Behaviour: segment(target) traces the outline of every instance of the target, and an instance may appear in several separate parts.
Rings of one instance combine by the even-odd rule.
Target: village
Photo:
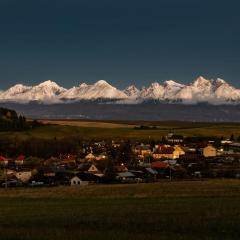
[[[14,158],[9,158],[3,155],[0,156],[0,181],[1,187],[29,187],[52,186],[64,185],[69,186],[80,186],[92,184],[137,183],[144,183],[168,180],[200,180],[214,178],[240,178],[240,143],[233,141],[233,139],[223,139],[217,144],[213,141],[197,144],[186,142],[184,136],[172,134],[170,131],[162,143],[153,142],[147,143],[124,141],[92,141],[84,145],[79,154],[75,155],[71,154],[61,154],[57,157],[53,156],[47,159],[43,159],[35,157],[26,157],[24,153]]]

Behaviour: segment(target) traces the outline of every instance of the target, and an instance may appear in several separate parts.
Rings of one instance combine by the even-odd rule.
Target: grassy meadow
[[[61,240],[70,239],[114,239],[185,239],[239,239],[240,231],[239,225],[240,217],[240,180],[210,180],[208,181],[164,182],[149,184],[115,185],[96,185],[80,187],[29,188],[21,189],[0,189],[0,239],[9,240],[45,240],[56,239]]]
[[[110,138],[115,139],[119,138],[142,139],[159,139],[163,136],[166,136],[170,129],[173,129],[175,134],[180,134],[186,136],[222,136],[229,137],[232,133],[236,136],[240,136],[240,123],[208,123],[186,122],[115,122],[104,122],[64,120],[59,121],[44,120],[45,125],[32,130],[21,132],[0,132],[0,138],[12,138],[25,139],[33,137],[36,138],[51,139],[55,137],[60,138],[70,136],[79,136],[88,139],[105,139]],[[158,128],[144,130],[134,129],[135,126],[141,126],[139,125],[150,126],[155,126]]]

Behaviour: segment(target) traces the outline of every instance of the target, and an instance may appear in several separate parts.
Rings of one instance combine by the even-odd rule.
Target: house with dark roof
[[[184,137],[182,135],[178,135],[172,134],[167,136],[167,140],[169,143],[176,144],[182,143],[184,141]]]

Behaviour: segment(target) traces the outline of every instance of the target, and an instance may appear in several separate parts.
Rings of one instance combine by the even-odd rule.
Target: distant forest
[[[16,111],[6,108],[0,108],[0,130],[1,132],[6,131],[23,131],[31,129],[40,125],[40,123],[36,121],[27,121],[25,117],[16,113]]]

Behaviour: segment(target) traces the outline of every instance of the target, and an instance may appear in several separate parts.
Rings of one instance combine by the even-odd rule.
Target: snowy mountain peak
[[[127,87],[124,91],[133,91],[136,92],[134,91],[139,91],[139,90],[135,85],[131,85]]]
[[[34,88],[40,88],[51,89],[55,89],[64,90],[64,88],[60,86],[55,82],[51,80],[46,80],[48,81],[45,81],[41,83],[40,84],[33,87]]]
[[[17,84],[9,88],[10,91],[10,89],[14,90],[14,89],[18,90],[30,88],[29,86],[26,86],[22,84]]]
[[[50,86],[55,85],[56,86],[57,85],[58,87],[58,84],[51,80],[47,80],[43,82],[38,85],[39,86]]]
[[[173,85],[180,84],[178,83],[173,80],[166,80],[165,82],[164,80],[164,85]]]
[[[209,80],[201,76],[191,83],[192,84],[184,85],[172,80],[165,81],[163,84],[156,82],[151,83],[148,87],[144,87],[140,90],[133,85],[129,86],[124,90],[120,90],[111,85],[106,80],[100,80],[95,83],[90,85],[83,83],[78,86],[67,89],[60,86],[51,80],[44,81],[38,85],[32,86],[25,86],[21,84],[17,84],[4,91],[0,91],[0,101],[8,101],[25,102],[38,101],[48,103],[62,102],[66,100],[70,101],[103,99],[116,100],[123,103],[137,103],[150,100],[173,101],[193,103],[206,102],[217,104],[236,102],[240,102],[240,89],[237,89],[226,82],[223,79]]]
[[[103,80],[99,80],[93,85],[98,86],[111,86],[107,81]]]
[[[226,83],[226,81],[220,78],[218,78],[217,77],[216,82],[222,83],[222,84]]]
[[[167,99],[175,99],[176,94],[183,88],[185,87],[185,85],[178,83],[172,80],[169,80],[164,82],[164,98]]]
[[[15,89],[13,88],[18,89],[28,87],[22,84],[16,84],[11,87],[9,88],[11,89]]]
[[[166,87],[182,87],[186,85],[178,83],[176,81],[172,80],[168,80],[166,81],[162,84]]]
[[[134,98],[138,97],[138,96],[140,92],[141,91],[137,88],[135,87],[137,86],[132,85],[128,87],[123,91],[128,97]]]
[[[86,87],[89,86],[85,83],[82,83],[78,86],[81,87]]]
[[[148,88],[142,88],[140,94],[139,93],[140,98],[147,99],[162,99],[164,94],[164,87],[157,82],[153,82]]]
[[[124,92],[117,89],[109,84],[104,80],[100,80],[98,81],[92,85],[88,85],[84,83],[80,85],[77,87],[72,88],[66,91],[59,96],[60,99],[65,99],[84,100],[105,99],[124,99],[128,97]]]
[[[23,85],[24,84],[17,84],[11,87],[7,90],[4,92],[6,96],[17,94],[23,93],[28,90],[32,88],[31,87]]]
[[[225,80],[218,78],[214,81],[214,83],[216,86],[217,87],[218,87],[224,84],[227,85],[229,85]]]
[[[3,101],[11,101],[13,98],[14,100],[19,98],[19,96],[21,96],[25,94],[25,92],[29,91],[31,88],[32,87],[25,86],[21,84],[17,84],[13,86],[8,89],[8,90],[1,92],[0,96],[0,100]]]
[[[191,84],[196,87],[201,87],[202,86],[211,84],[211,81],[207,79],[206,80],[205,78],[201,76],[199,77]]]
[[[154,82],[150,84],[150,87],[155,88],[159,88],[161,86],[158,82]]]

